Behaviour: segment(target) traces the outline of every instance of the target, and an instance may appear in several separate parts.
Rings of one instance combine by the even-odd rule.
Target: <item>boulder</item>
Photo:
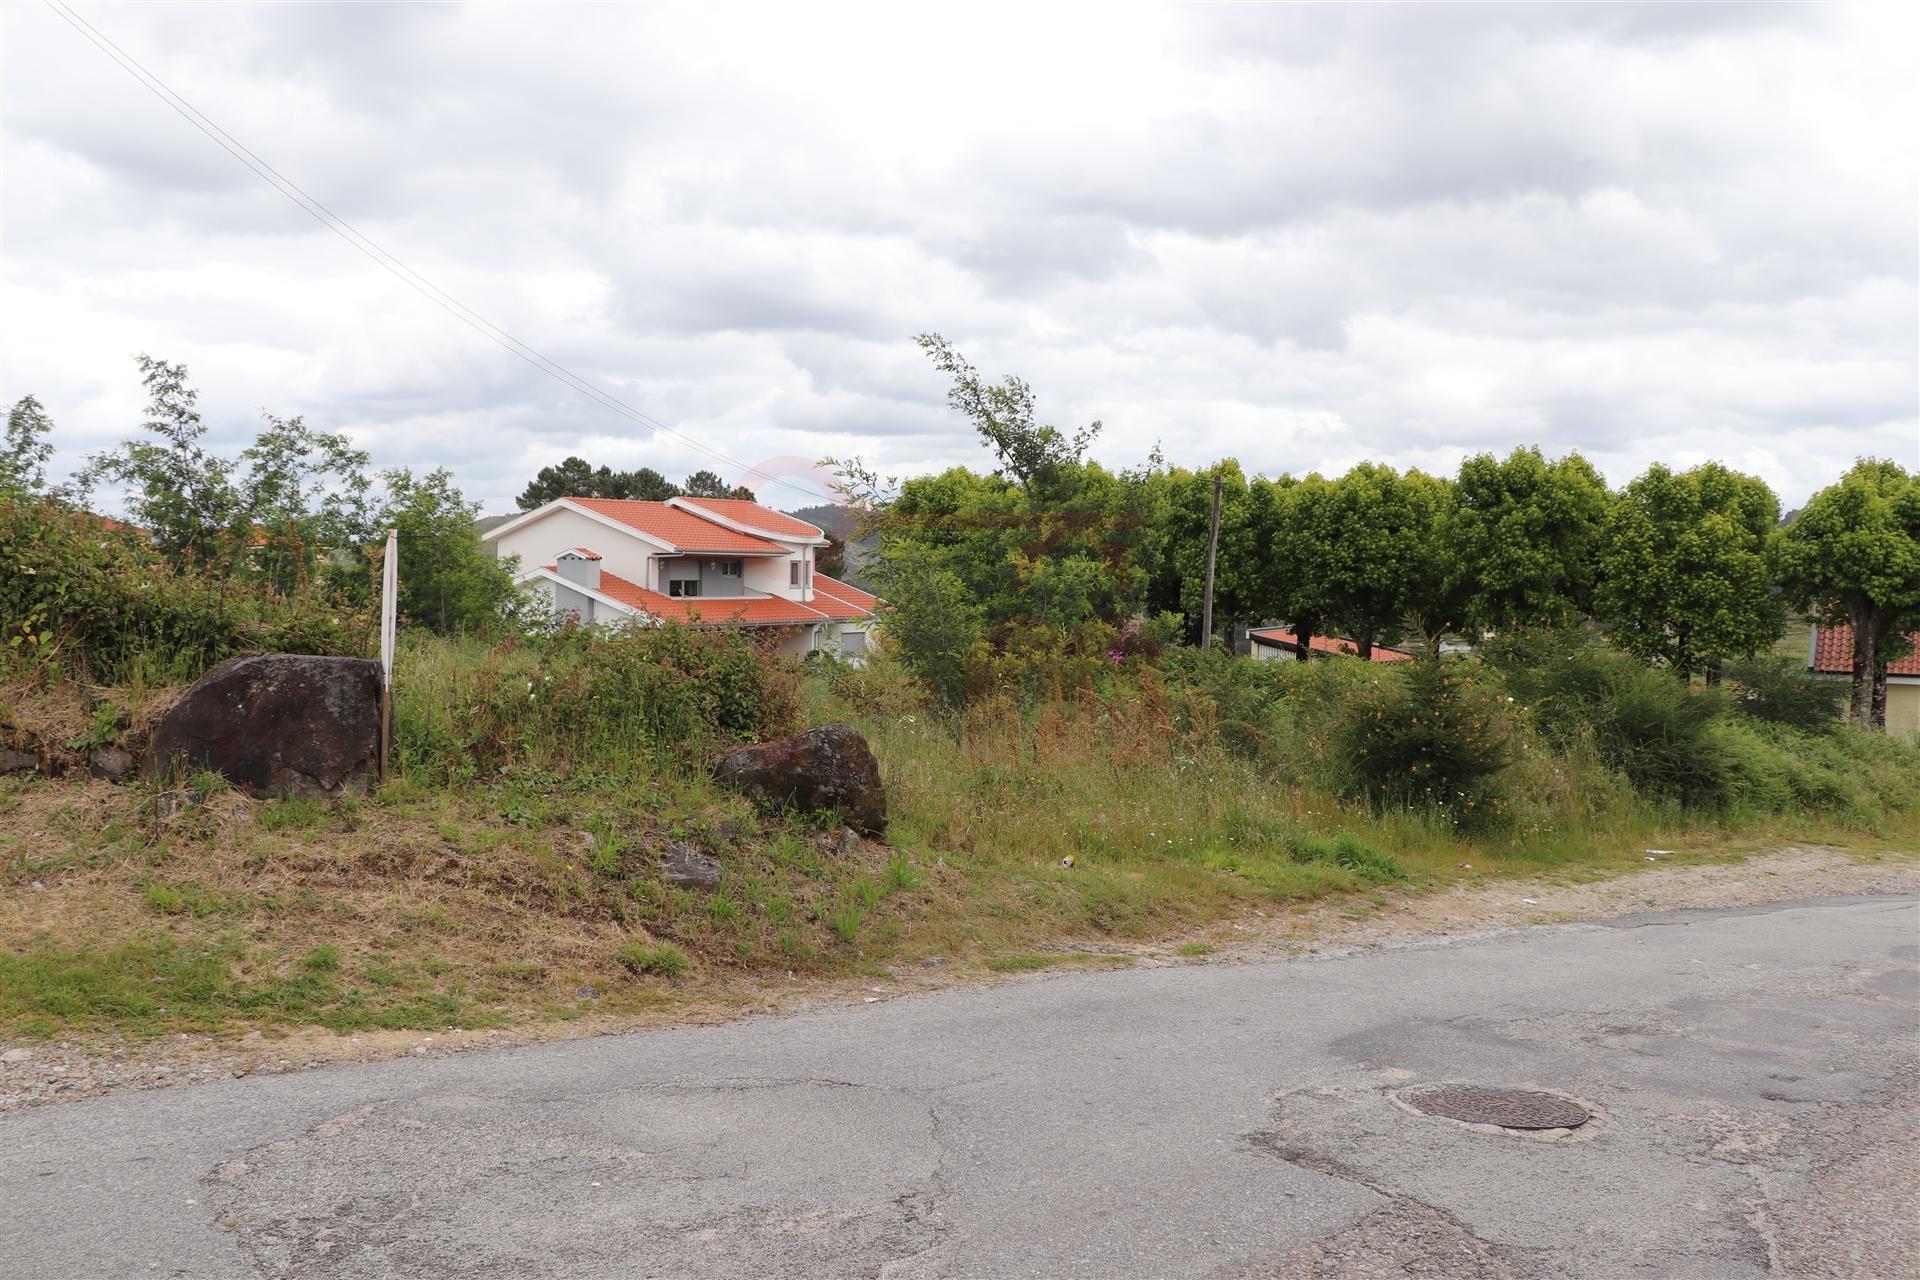
[[[682,888],[712,889],[718,887],[723,875],[722,865],[688,843],[676,841],[669,844],[662,854],[662,866],[665,877],[670,884]]]
[[[772,807],[789,807],[805,812],[838,813],[840,820],[860,833],[878,838],[884,835],[887,823],[885,794],[877,763],[863,736],[848,726],[828,726],[782,740],[740,748],[725,755],[713,771],[716,780]]]
[[[91,776],[120,784],[133,773],[136,763],[134,756],[127,750],[117,747],[103,747],[91,751],[88,758],[88,769]]]
[[[203,807],[206,797],[203,792],[193,789],[179,789],[161,792],[153,797],[154,816],[161,822],[168,822],[182,814]]]
[[[380,664],[366,659],[296,655],[263,655],[226,661],[189,688],[153,729],[145,767],[150,776],[178,778],[195,769],[208,769],[258,796],[332,797],[366,789],[377,773],[380,690]]]
[[[39,766],[38,756],[9,748],[0,748],[0,775],[14,773],[35,772]]]

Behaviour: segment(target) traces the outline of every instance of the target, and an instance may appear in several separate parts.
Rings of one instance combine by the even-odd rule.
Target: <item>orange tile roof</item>
[[[1850,626],[1817,626],[1815,630],[1815,652],[1811,670],[1823,674],[1839,674],[1851,676],[1852,670],[1853,634]],[[1888,665],[1889,675],[1920,676],[1920,631],[1908,635],[1914,647],[1912,652]]]
[[[645,588],[603,570],[600,576],[600,593],[658,619],[710,625],[737,623],[748,625],[810,624],[825,620],[822,614],[804,604],[776,597],[729,598],[725,597],[671,597]]]
[[[822,530],[811,524],[746,500],[681,497],[679,503],[694,505],[739,524],[745,525],[764,533],[801,538],[819,538],[825,536]]]
[[[848,584],[816,572],[813,578],[814,596],[812,607],[838,621],[871,615],[878,603],[877,597]]]
[[[667,543],[679,551],[774,555],[787,553],[789,549],[770,541],[737,532],[665,503],[636,500],[587,498],[568,498],[570,502]]]
[[[1314,636],[1309,646],[1313,653],[1343,656],[1357,656],[1358,650],[1353,641],[1342,638]],[[1260,629],[1249,632],[1249,636],[1298,653],[1298,640],[1294,633],[1280,629]],[[1372,651],[1371,662],[1396,662],[1413,660],[1414,655],[1407,651],[1376,644]]]

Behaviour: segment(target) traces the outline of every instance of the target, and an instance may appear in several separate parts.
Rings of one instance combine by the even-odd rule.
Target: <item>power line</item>
[[[669,427],[626,402],[598,388],[465,305],[359,231],[274,168],[195,107],[60,0],[45,0],[47,6],[148,90],[251,171],[348,244],[464,324],[542,372],[624,418],[682,444],[711,459],[818,501],[818,493],[761,472]]]

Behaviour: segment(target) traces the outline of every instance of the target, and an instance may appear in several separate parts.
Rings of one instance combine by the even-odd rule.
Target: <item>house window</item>
[[[742,573],[742,562],[738,560],[727,560],[719,562],[719,571],[721,576],[739,578]]]
[[[790,586],[797,587],[801,586],[802,563],[798,560],[791,560],[790,565]]]
[[[669,596],[674,597],[698,597],[700,593],[700,581],[691,579],[674,579],[669,581]]]

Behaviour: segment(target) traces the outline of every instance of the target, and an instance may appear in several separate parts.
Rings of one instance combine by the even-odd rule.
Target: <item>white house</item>
[[[499,557],[517,557],[521,582],[587,623],[632,620],[781,629],[778,650],[796,656],[821,649],[856,659],[865,653],[877,600],[870,594],[814,571],[814,554],[829,541],[819,528],[748,500],[679,497],[662,502],[562,497],[483,533]]]

